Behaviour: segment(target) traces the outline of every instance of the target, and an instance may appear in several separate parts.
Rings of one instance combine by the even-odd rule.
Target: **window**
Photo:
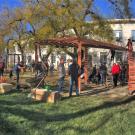
[[[54,63],[56,62],[56,57],[53,53],[51,56],[51,62]]]
[[[135,30],[132,30],[132,41],[135,42]]]
[[[122,30],[115,30],[114,32],[114,36],[117,42],[121,42],[122,40]]]
[[[29,56],[27,58],[28,63],[31,63],[32,62],[32,58],[33,57]]]
[[[103,63],[107,63],[107,52],[100,52],[100,62]]]
[[[121,62],[122,60],[123,53],[121,52],[116,52],[115,58],[116,56],[116,62]]]

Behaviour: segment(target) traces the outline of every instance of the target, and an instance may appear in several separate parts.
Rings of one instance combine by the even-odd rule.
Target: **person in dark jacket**
[[[0,60],[0,77],[2,77],[4,73],[5,64],[3,59],[1,55]]]
[[[101,64],[100,68],[99,69],[101,79],[101,83],[102,85],[106,85],[106,80],[107,72],[107,68],[105,64]]]
[[[89,81],[90,81],[94,82],[95,76],[96,78],[97,70],[96,66],[95,64],[92,70],[92,72],[89,77]]]
[[[75,81],[76,92],[77,97],[79,95],[78,82],[78,77],[80,73],[78,72],[80,72],[80,68],[78,64],[77,64],[75,59],[74,58],[71,65],[69,65],[69,69],[68,69],[70,77],[70,87],[69,96],[72,96],[73,84]]]
[[[17,86],[16,84],[16,89],[19,89],[20,87],[19,83],[20,77],[20,72],[22,67],[23,69],[23,62],[18,62],[15,66],[14,71],[15,69],[16,76]]]
[[[125,65],[123,65],[125,64],[121,65],[120,78],[120,82],[122,86],[125,84],[126,78],[126,72],[127,70]]]
[[[115,56],[115,50],[111,49],[111,61],[113,61]]]

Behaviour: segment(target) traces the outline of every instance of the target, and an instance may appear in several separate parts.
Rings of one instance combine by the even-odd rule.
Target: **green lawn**
[[[96,135],[135,135],[135,97],[129,97],[121,100],[115,101],[107,101],[109,100],[100,96],[93,96],[87,95],[78,97],[66,98],[59,102],[55,104],[50,104],[44,103],[34,102],[27,97],[28,93],[14,92],[16,93],[11,93],[3,95],[0,95],[0,135],[91,135],[89,134]]]

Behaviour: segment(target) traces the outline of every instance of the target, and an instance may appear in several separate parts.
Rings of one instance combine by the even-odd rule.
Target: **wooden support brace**
[[[84,70],[84,74],[85,84],[87,84],[88,78],[88,48],[86,46],[85,51],[85,57]]]
[[[82,44],[80,42],[78,45],[78,64],[80,67],[81,68],[82,63],[81,56]],[[79,75],[78,80],[78,84],[79,94],[81,91],[81,79]]]
[[[133,56],[133,48],[131,40],[129,38],[128,42],[127,47],[128,45],[128,63],[129,67],[128,68],[128,90],[129,94],[133,94],[133,93],[135,90],[135,75],[134,77],[135,69],[135,60]]]
[[[37,64],[38,60],[38,46],[39,45],[35,44],[35,61]]]

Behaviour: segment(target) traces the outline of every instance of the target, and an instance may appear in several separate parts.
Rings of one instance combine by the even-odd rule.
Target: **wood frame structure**
[[[111,43],[104,42],[88,39],[81,38],[75,37],[65,37],[61,38],[57,38],[49,39],[42,40],[35,42],[35,61],[38,61],[38,46],[41,45],[47,45],[59,47],[63,48],[66,47],[76,47],[78,50],[78,64],[81,68],[82,60],[81,55],[82,47],[85,48],[84,57],[85,57],[84,60],[85,58],[84,66],[85,82],[87,85],[88,75],[88,49],[89,47],[94,48],[112,49],[115,50],[128,51],[126,50],[128,49],[117,45],[115,45]],[[78,80],[79,93],[81,92],[81,80],[79,76]]]
[[[132,42],[129,38],[128,42],[127,47],[128,45],[128,92],[130,95],[134,94],[135,90],[135,59],[133,53],[133,47]]]

